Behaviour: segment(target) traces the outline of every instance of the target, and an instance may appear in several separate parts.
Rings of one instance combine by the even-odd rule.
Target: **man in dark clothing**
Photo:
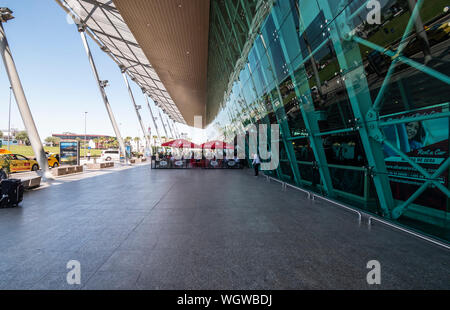
[[[259,174],[259,168],[261,163],[260,160],[259,156],[255,153],[253,156],[253,160],[252,162],[254,169],[255,173],[255,177],[257,177]]]

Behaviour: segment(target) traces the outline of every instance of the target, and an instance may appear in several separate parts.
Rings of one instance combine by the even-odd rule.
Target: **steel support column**
[[[382,140],[382,133],[374,126],[370,126],[369,123],[376,120],[378,116],[371,111],[372,107],[372,101],[369,92],[364,92],[356,89],[369,89],[364,73],[364,67],[362,64],[360,49],[357,43],[348,39],[348,35],[351,31],[347,21],[347,15],[345,11],[336,17],[333,15],[333,11],[327,0],[318,0],[318,4],[323,11],[325,19],[330,20],[335,19],[333,25],[329,25],[330,34],[340,67],[345,72],[352,70],[351,74],[345,78],[345,83],[354,115],[358,122],[360,136],[363,144],[369,165],[375,172],[373,179],[378,196],[383,215],[389,218],[391,217],[391,211],[395,205],[391,189],[387,170],[384,158],[383,148],[381,143],[371,138],[379,134]]]
[[[166,126],[164,122],[164,120],[162,116],[161,111],[162,110],[158,109],[160,119],[165,135],[166,139],[169,139],[168,132],[166,128]]]
[[[146,93],[144,93],[144,98],[145,96],[146,101],[151,117],[151,119],[156,130],[157,135],[160,142],[162,141],[161,138],[160,132],[155,118],[153,112],[151,108],[150,101],[149,103],[148,97]]]
[[[110,105],[105,91],[106,83],[100,80],[98,72],[92,55],[86,38],[85,31],[84,27],[79,25],[78,28],[85,50],[89,60],[90,65],[97,83],[109,117],[115,133],[118,141],[121,152],[125,158],[126,163],[128,163],[128,159],[127,157],[125,145],[123,140],[117,123]]]
[[[24,124],[33,150],[40,167],[42,170],[44,178],[51,178],[48,162],[42,143],[29,106],[16,68],[3,26],[3,20],[0,20],[0,50],[8,77]]]
[[[292,60],[289,55],[283,33],[280,33],[280,44],[284,57],[285,57],[288,71],[294,86],[295,93],[299,101],[299,105],[307,131],[309,132],[309,139],[311,147],[317,162],[319,163],[318,168],[325,191],[330,197],[335,197],[330,170],[327,164],[327,160],[323,145],[323,139],[319,136],[315,134],[320,134],[320,130],[315,111],[314,105],[311,100],[306,100],[310,102],[302,102],[302,94],[299,88],[300,83],[297,80],[295,74],[295,69],[292,65]],[[321,82],[320,81],[316,63],[312,54],[312,50],[308,42],[307,44],[308,50],[311,56],[311,61],[318,89],[320,89]],[[281,26],[277,16],[275,13],[276,7],[272,11],[272,15],[276,29],[280,32]],[[305,79],[307,79],[306,69],[303,66],[302,72]],[[321,97],[322,95],[321,89],[319,93]]]
[[[136,104],[134,96],[126,75],[125,72],[122,72],[122,75],[124,79],[125,83],[127,87],[130,98],[133,104],[134,109],[135,109],[138,120],[146,141],[146,147],[147,149],[150,148],[151,143],[149,139],[148,134],[145,129],[137,104]]]
[[[251,81],[253,90],[255,95],[255,100],[259,102],[256,86],[251,68],[249,64],[247,64],[249,72],[249,81]],[[266,114],[264,117],[265,122],[267,123],[270,128],[270,122],[269,113],[264,104],[264,108],[266,112]],[[282,179],[283,174],[281,168],[279,163],[276,169],[277,175],[278,178]],[[284,142],[285,147],[287,147],[285,139],[283,139],[283,144]],[[252,120],[252,124],[254,124],[256,128],[256,123]],[[278,160],[279,158],[279,154],[274,155],[278,157]],[[282,128],[283,135],[284,135],[283,126]],[[275,115],[277,114],[275,110],[274,111]],[[259,130],[259,128],[257,128],[257,133]],[[273,103],[273,101],[271,98],[271,102]],[[252,158],[248,159],[252,161]],[[276,115],[277,119],[279,118]],[[280,123],[279,120],[278,123]],[[270,139],[272,138],[271,136]],[[280,162],[279,160],[277,161]],[[296,181],[295,177],[294,178]]]
[[[170,119],[171,123],[171,125],[175,134],[175,138],[179,139],[181,138],[177,129],[175,125],[175,121],[172,119]]]
[[[242,103],[246,106],[241,110],[246,111],[248,111],[249,114],[251,110],[250,105],[245,98],[245,96],[241,93],[243,93],[243,89],[240,80],[238,84],[240,92],[240,96],[242,99]],[[252,165],[252,158],[249,157],[251,156],[249,153],[249,146],[247,142],[246,144],[246,137],[245,139],[244,137],[245,147],[245,154],[249,155],[250,156],[246,158],[249,166],[250,168]],[[249,70],[249,80],[252,84],[252,88],[255,94],[255,98],[257,98],[257,94],[253,79],[252,77],[250,67]],[[250,124],[256,126],[256,123],[255,123],[253,118],[249,116]],[[245,127],[247,127],[242,124],[243,130],[244,135],[245,133],[245,137],[247,136],[247,131]],[[276,171],[278,176],[279,174],[279,167],[277,167]],[[268,124],[271,121],[267,121]]]
[[[238,3],[236,8],[235,9],[231,1],[226,1],[224,2],[228,17],[231,24],[232,30],[232,34],[233,32],[237,45],[238,45],[239,53],[242,53],[242,50],[241,41],[239,37],[235,27],[236,13],[237,8],[239,5]],[[229,7],[230,5],[233,9],[233,12],[231,12]]]
[[[278,98],[272,98],[272,94],[268,92],[271,98],[271,103],[276,117],[282,133],[282,139],[288,158],[293,174],[295,184],[300,187],[302,183],[301,175],[296,158],[294,149],[291,142],[288,140],[291,136],[289,126],[287,121],[286,114],[284,107],[283,99],[281,92],[279,88],[274,66],[272,62],[262,35],[260,35],[264,49],[264,52],[267,58],[270,67],[268,68],[272,75],[275,82],[275,87],[277,92]],[[265,74],[265,70],[261,70],[263,76],[266,82],[266,85],[269,85],[268,80]],[[263,59],[260,54],[258,49],[255,44],[255,49],[259,59]],[[276,104],[277,100],[280,104],[278,105]]]
[[[167,126],[173,139],[176,139],[176,136],[170,123],[170,120],[167,115],[165,115]]]

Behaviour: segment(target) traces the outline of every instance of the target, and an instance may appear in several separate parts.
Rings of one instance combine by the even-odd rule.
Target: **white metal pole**
[[[11,128],[11,110],[12,92],[12,87],[10,86],[9,103],[9,110],[8,127],[8,149],[10,152],[10,146]]]
[[[48,161],[36,126],[30,109],[17,71],[12,55],[12,53],[8,44],[2,21],[0,24],[0,50],[11,86],[24,124],[33,150],[40,167],[43,173],[44,178],[52,178],[49,170]]]
[[[170,135],[172,139],[174,139],[174,135],[172,129],[168,120],[168,118],[166,114],[164,112],[164,115],[162,116],[164,116],[167,128],[168,128],[169,134]]]
[[[152,109],[147,95],[145,95],[146,100],[148,107],[149,110],[151,115],[151,118],[155,127],[157,134],[159,140],[161,141],[161,137],[158,124],[157,125],[156,118],[154,116],[153,111]]]
[[[85,151],[84,158],[86,161],[87,145],[86,146],[87,139],[87,113],[89,112],[84,112],[85,114],[85,142],[84,140],[85,146]]]
[[[132,90],[128,81],[128,79],[125,73],[126,72],[122,72],[123,77],[126,85],[132,102],[141,128],[145,138],[146,142],[146,147],[147,149],[151,147],[150,144],[151,144],[149,140],[148,134],[145,129],[141,116],[139,112],[139,109],[135,101],[134,94],[133,96]]]
[[[176,126],[175,120],[174,122],[172,119],[172,127],[173,127],[177,138],[179,139],[181,138],[178,130]]]
[[[167,120],[169,127],[171,130],[172,134],[175,139],[177,139],[177,137],[172,123],[170,118],[167,119]]]
[[[171,128],[167,118],[167,113],[166,115],[164,111],[163,116],[165,120],[166,128],[167,126],[169,136],[173,139],[174,139],[174,136]]]
[[[154,117],[152,109],[149,101],[148,98],[147,94],[144,93],[144,97],[145,97],[148,108],[150,112],[151,118],[152,121],[155,127],[159,141],[161,141],[161,137],[158,126]]]
[[[166,128],[167,126],[169,136],[173,139],[174,139],[174,136],[172,130],[168,121],[167,116],[165,113],[164,111],[163,116],[165,120]]]
[[[91,66],[93,72],[96,80],[106,108],[109,117],[111,122],[118,141],[121,153],[124,155],[126,163],[128,163],[128,159],[127,157],[125,145],[121,135],[120,130],[118,126],[111,107],[108,100],[104,87],[106,87],[106,82],[100,80],[97,69],[94,62],[86,37],[84,27],[79,26],[79,30],[83,44]]]
[[[166,128],[166,124],[165,126],[164,119],[162,117],[161,111],[160,109],[158,110],[160,119],[162,124],[165,135],[166,138],[169,139],[168,134]]]

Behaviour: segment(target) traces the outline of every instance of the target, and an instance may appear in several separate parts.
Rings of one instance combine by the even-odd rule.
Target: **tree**
[[[105,137],[100,137],[99,142],[101,145],[101,149],[105,149],[106,148],[107,138]]]
[[[137,150],[139,153],[140,148],[139,147],[140,138],[139,137],[135,137],[134,140],[137,144]]]
[[[128,136],[124,139],[124,143],[130,145],[128,144],[132,141],[132,137]]]
[[[11,171],[11,159],[10,155],[2,155],[0,158],[0,160],[2,164],[0,167],[0,179],[5,179],[9,178]]]
[[[4,132],[0,131],[0,138],[3,138],[3,133]]]
[[[99,144],[100,140],[99,138],[94,138],[93,140],[95,144],[95,148],[99,148]]]
[[[105,138],[103,145],[106,148],[117,148],[118,146],[118,142],[116,138],[115,137],[111,137],[109,138]]]
[[[45,140],[46,143],[51,144],[51,146],[55,146],[59,145],[60,141],[60,138],[51,136],[49,138],[48,136]]]
[[[30,143],[28,135],[26,131],[20,131],[15,135],[15,139],[20,141],[26,145],[30,145]]]

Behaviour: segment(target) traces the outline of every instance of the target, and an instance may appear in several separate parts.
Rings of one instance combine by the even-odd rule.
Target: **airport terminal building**
[[[449,17],[443,1],[416,1],[422,6],[414,12],[413,1],[381,1],[380,24],[373,22],[365,7],[367,1],[306,1],[286,0],[260,6],[250,5],[235,8],[227,1],[212,1],[208,82],[209,87],[207,118],[215,132],[223,136],[245,133],[261,124],[280,124],[280,166],[266,174],[293,185],[313,191],[422,232],[448,241],[450,237],[449,223],[449,102],[450,94],[448,57],[449,35]],[[249,23],[255,16],[260,17],[257,24]],[[236,13],[225,17],[220,14],[224,11]],[[230,80],[224,79],[222,72],[230,73]],[[409,18],[414,13],[417,20]]]
[[[10,10],[0,7],[0,51],[40,170],[25,173],[45,185],[25,192],[20,208],[0,209],[0,289],[155,289],[231,290],[254,289],[448,289],[450,234],[449,140],[450,126],[450,6],[446,0],[55,0],[57,10],[79,39],[79,50],[72,53],[83,60],[89,75],[83,82],[95,84],[98,94],[88,101],[103,106],[114,133],[115,158],[98,159],[85,158],[86,166],[50,167],[6,39],[5,22],[14,18]],[[134,141],[147,149],[144,158],[128,153],[119,123],[124,114],[113,115],[117,104],[127,105],[145,137]],[[125,84],[111,83],[110,87],[121,87],[129,101],[107,99],[114,94],[107,86],[115,71]],[[121,70],[97,70],[94,49]],[[66,270],[78,262],[83,267],[82,281],[74,286]],[[370,280],[371,267],[382,266],[383,282]],[[189,151],[179,159],[172,155],[186,144]],[[69,134],[56,137],[84,140],[85,135]],[[15,18],[6,28],[15,26],[25,19]],[[104,140],[102,136],[86,136],[90,140]],[[234,158],[219,159],[225,152]],[[195,140],[200,131],[204,141]]]

